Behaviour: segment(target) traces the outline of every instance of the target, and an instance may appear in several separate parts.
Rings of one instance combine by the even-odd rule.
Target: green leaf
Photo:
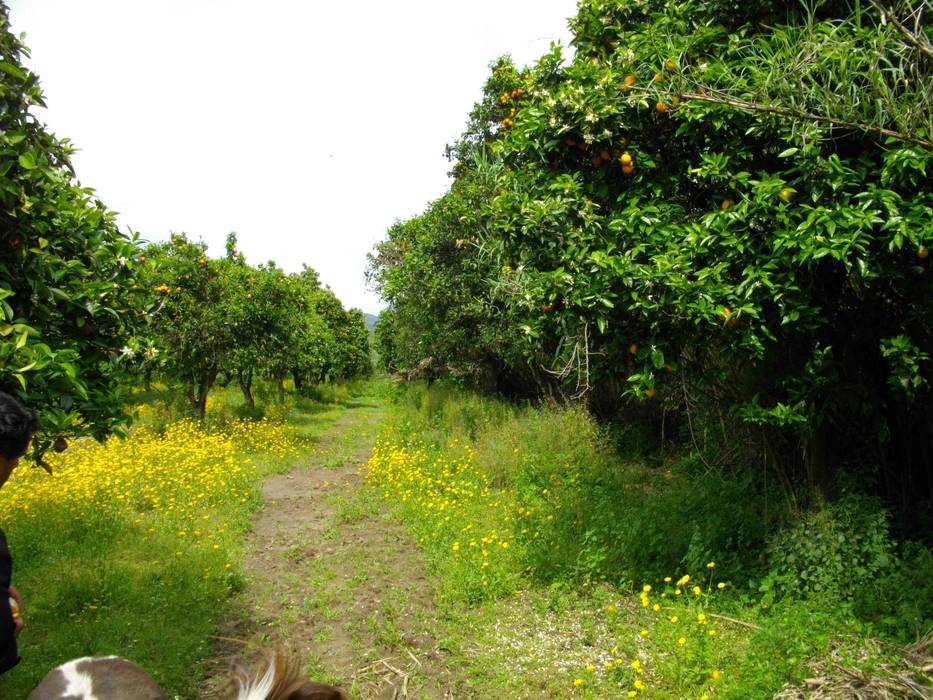
[[[780,153],[778,157],[787,157],[795,154],[800,150],[796,147],[791,147],[786,149]]]
[[[25,80],[27,74],[19,67],[6,61],[0,61],[0,70],[9,75],[20,80]]]
[[[31,151],[27,151],[19,155],[18,161],[21,167],[28,170],[36,168],[37,163],[35,154]]]
[[[665,359],[663,353],[658,350],[652,350],[651,355],[651,361],[654,368],[659,370],[663,368],[665,363]]]

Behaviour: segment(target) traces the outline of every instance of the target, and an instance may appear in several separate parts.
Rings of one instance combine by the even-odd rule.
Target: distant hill
[[[363,313],[364,317],[365,325],[367,329],[373,329],[378,319],[378,315]]]

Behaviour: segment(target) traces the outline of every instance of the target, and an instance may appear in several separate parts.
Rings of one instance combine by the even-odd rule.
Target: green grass
[[[35,515],[29,530],[3,519],[15,562],[14,581],[24,597],[26,626],[19,640],[21,663],[0,678],[0,698],[23,698],[47,671],[68,659],[94,654],[118,654],[134,660],[149,671],[170,696],[195,697],[201,679],[201,666],[219,622],[231,614],[230,597],[243,586],[241,567],[244,540],[260,498],[257,489],[262,476],[287,469],[300,458],[245,450],[236,459],[250,457],[255,465],[252,496],[244,502],[229,500],[190,516],[204,521],[204,529],[224,533],[216,537],[216,549],[179,539],[177,519],[146,511],[116,515],[108,509],[78,517],[50,510]],[[319,441],[336,416],[348,410],[345,406],[290,399],[286,406],[260,406],[259,412],[273,418],[288,418],[307,450],[326,449]],[[162,391],[133,396],[132,404],[145,400],[136,423],[159,431],[183,415],[185,407]],[[228,387],[212,394],[205,426],[218,431],[244,415],[240,393]],[[323,397],[351,401],[350,389],[333,386],[321,392]],[[186,455],[179,451],[179,468],[185,468]]]
[[[799,683],[829,659],[892,676],[900,655],[869,637],[884,631],[840,597],[779,595],[763,586],[774,563],[802,556],[806,541],[780,545],[773,535],[784,523],[800,522],[771,494],[746,478],[699,470],[693,459],[656,464],[628,460],[612,451],[606,434],[579,408],[550,406],[518,407],[440,386],[399,388],[370,482],[373,493],[385,500],[424,548],[436,577],[442,615],[447,619],[443,645],[454,653],[451,663],[465,668],[473,691],[505,697],[652,697],[769,698],[786,683]],[[835,591],[876,591],[861,598],[895,595],[907,578],[880,580],[882,566],[892,576],[897,567],[872,555],[892,553],[882,534],[862,537],[854,525],[848,534],[871,575],[852,570],[834,575]],[[479,536],[496,531],[488,556]],[[652,587],[645,607],[639,594],[646,583]],[[921,615],[915,629],[929,629],[930,619]],[[685,572],[694,578],[683,587],[674,584]],[[878,522],[878,517],[853,518],[846,522]],[[836,515],[823,515],[807,532],[822,524]]]
[[[421,501],[403,500],[390,484],[370,482],[356,493],[342,487],[328,495],[334,516],[320,535],[325,540],[372,517],[401,518],[424,549],[434,580],[439,610],[421,623],[435,638],[463,693],[514,698],[569,697],[673,697],[768,698],[781,686],[841,666],[886,676],[901,668],[898,653],[871,636],[929,630],[928,605],[922,600],[933,576],[933,558],[921,544],[906,548],[889,564],[870,558],[871,580],[857,578],[856,572],[831,575],[809,548],[814,535],[838,534],[834,510],[804,518],[780,511],[757,485],[722,474],[700,472],[690,460],[648,463],[616,455],[602,429],[580,408],[518,407],[440,386],[374,384],[323,388],[319,395],[332,403],[290,398],[286,406],[259,406],[265,415],[285,417],[308,451],[298,459],[257,455],[256,480],[306,459],[338,465],[360,460],[373,429],[354,410],[383,402],[393,405],[385,437],[402,455],[424,446],[420,466],[436,477]],[[42,532],[26,531],[6,522],[16,563],[15,580],[26,599],[27,628],[21,639],[22,665],[0,678],[0,697],[21,698],[49,668],[71,657],[117,652],[144,665],[172,696],[195,697],[211,633],[232,612],[234,595],[244,584],[240,571],[245,536],[259,499],[255,488],[251,498],[204,511],[212,527],[225,530],[218,550],[179,544],[175,522],[152,513],[118,519],[105,512],[79,520],[48,512]],[[335,565],[313,558],[280,585],[308,591],[277,620],[279,637],[288,623],[311,613],[330,622],[316,632],[323,643],[338,631],[340,599],[365,591],[369,577],[390,571],[364,550],[352,549],[340,565],[353,572],[337,587]],[[345,629],[356,645],[376,643],[390,649],[407,650],[399,614],[403,602],[387,594],[376,609]],[[799,570],[832,588],[836,599],[786,594],[791,582],[768,578],[770,559],[798,562]],[[240,417],[238,391],[217,391],[207,423],[219,429]],[[178,418],[178,407],[151,394],[139,421],[158,430]],[[884,538],[853,539],[845,545],[861,556],[894,553]],[[305,660],[309,677],[339,682],[313,653]],[[865,502],[853,502],[847,533],[879,519],[864,516]],[[458,479],[489,495],[474,499],[444,490]],[[305,552],[294,548],[280,555],[298,565]],[[675,580],[686,572],[695,578],[676,593]],[[652,587],[647,608],[638,597],[645,583]],[[440,473],[458,464],[470,467],[454,476]],[[479,543],[495,529],[484,558]],[[840,545],[833,556],[848,556]]]

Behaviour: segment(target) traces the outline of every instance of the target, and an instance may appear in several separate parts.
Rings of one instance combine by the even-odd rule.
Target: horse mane
[[[251,677],[242,667],[235,666],[232,671],[226,694],[222,696],[227,700],[287,700],[293,692],[306,681],[295,656],[277,648],[267,659],[264,670]]]

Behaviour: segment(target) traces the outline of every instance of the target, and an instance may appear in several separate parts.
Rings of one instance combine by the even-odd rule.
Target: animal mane
[[[246,677],[237,680],[237,694],[234,700],[285,700],[289,695],[303,680],[302,673],[293,656],[277,650],[270,657],[263,673],[252,678]]]

